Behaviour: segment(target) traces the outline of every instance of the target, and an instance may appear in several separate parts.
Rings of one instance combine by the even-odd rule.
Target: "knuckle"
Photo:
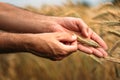
[[[66,56],[64,55],[68,54],[67,50],[63,49],[61,49],[58,54],[60,56]]]
[[[88,29],[90,32],[94,32],[93,31],[89,26]]]
[[[65,51],[63,51],[63,55],[69,54]]]
[[[65,34],[67,36],[71,35],[70,34],[66,32],[63,32],[63,34]]]
[[[65,17],[64,19],[66,20],[75,21],[79,20],[81,18],[69,17]]]
[[[67,19],[73,19],[75,17],[64,17]]]
[[[81,22],[84,21],[80,18],[76,18],[77,21]]]
[[[64,55],[68,54],[68,52],[64,50],[63,51],[62,49],[61,54]]]
[[[64,58],[58,58],[55,60],[59,61],[63,59]]]
[[[68,33],[64,32],[59,33],[63,36],[64,35],[68,35],[66,34]]]
[[[59,61],[63,59],[62,57],[53,57],[55,58],[50,58],[50,60],[55,61]]]
[[[63,45],[63,47],[60,46],[59,49],[60,49],[59,54],[62,55],[63,53],[63,55],[67,53]]]
[[[74,49],[74,51],[78,50],[78,46],[75,46]]]

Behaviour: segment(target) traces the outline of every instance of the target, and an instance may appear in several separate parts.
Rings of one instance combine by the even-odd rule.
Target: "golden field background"
[[[82,52],[79,51],[73,54],[61,61],[52,61],[39,57],[33,55],[29,53],[5,54],[1,54],[0,57],[0,80],[120,80],[120,64],[118,64],[106,61],[103,61],[102,64],[99,63],[88,55]],[[28,6],[25,8],[31,11],[46,15],[55,16],[66,16],[82,18],[92,29],[104,39],[107,44],[109,48],[108,52],[118,40],[119,42],[120,40],[120,36],[119,36],[109,33],[109,30],[113,30],[119,32],[120,32],[120,4],[119,0],[117,1],[119,2],[109,3],[103,4],[98,6],[94,8],[89,7],[86,5],[76,4],[76,5],[71,2],[69,2],[65,4],[62,6],[48,6],[46,5],[41,8],[37,9],[33,7],[29,6]],[[120,58],[120,42],[117,46],[117,48],[113,51],[112,56],[119,58]]]

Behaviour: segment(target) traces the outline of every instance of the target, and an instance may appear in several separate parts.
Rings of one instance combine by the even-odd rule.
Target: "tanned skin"
[[[107,46],[105,42],[93,31],[87,26],[83,20],[79,18],[67,17],[62,17],[48,16],[42,15],[35,13],[31,12],[27,10],[16,7],[12,5],[0,2],[0,30],[2,30],[5,32],[0,32],[0,52],[19,52],[23,51],[30,52],[36,55],[50,59],[56,60],[60,60],[72,53],[76,51],[78,49],[82,51],[87,53],[97,55],[95,56],[102,57],[107,56],[107,54],[105,51],[107,48]],[[85,46],[79,43],[78,45],[76,36],[70,33],[68,33],[72,31],[73,31],[83,36],[83,37],[91,39],[97,42],[97,43],[102,46],[100,48],[96,48]]]

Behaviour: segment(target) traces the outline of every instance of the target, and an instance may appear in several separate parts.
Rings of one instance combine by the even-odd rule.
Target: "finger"
[[[88,38],[91,38],[92,32],[93,32],[92,29],[88,28]]]
[[[65,48],[68,53],[70,53],[76,51],[78,49],[77,46],[77,41],[75,41],[70,44],[72,45],[65,45]]]
[[[106,51],[101,48],[97,48],[97,50],[99,50],[103,55],[105,57],[108,55]]]
[[[88,32],[88,27],[86,23],[85,25],[85,23],[82,19],[78,19],[77,23],[76,23],[78,26],[80,30],[85,37],[88,37],[88,33],[87,30]]]
[[[109,48],[107,47],[106,43],[101,39],[103,38],[100,38],[94,31],[91,36],[91,40],[92,39],[98,43],[99,43],[99,45],[105,49],[105,50]]]
[[[92,47],[90,49],[92,50],[94,55],[98,57],[103,57],[103,54],[98,50]]]
[[[84,52],[87,53],[91,54],[92,52],[92,50],[88,47],[84,46],[80,44],[79,43],[78,48],[79,50]]]
[[[88,28],[83,28],[82,30],[82,34],[83,36],[88,38],[89,37],[88,34]]]
[[[72,42],[76,40],[77,40],[77,36],[73,34],[63,33],[61,33],[58,37],[57,35],[58,39],[59,40],[65,42]]]
[[[77,41],[72,42],[70,45],[67,45],[60,43],[61,46],[60,47],[66,52],[64,54],[66,55],[71,54],[71,53],[76,51],[77,49]]]

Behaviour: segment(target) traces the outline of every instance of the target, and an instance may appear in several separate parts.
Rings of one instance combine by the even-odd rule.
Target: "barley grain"
[[[79,42],[85,45],[94,47],[97,48],[95,47],[100,47],[98,43],[92,40],[83,38],[79,36],[77,36],[78,42]]]
[[[114,57],[108,56],[103,58],[108,61],[109,61],[120,64],[120,59]]]
[[[95,48],[100,47],[99,44],[98,45],[95,41],[88,39],[83,38],[79,36],[78,37],[77,35],[78,39],[79,42],[88,46],[94,47]],[[120,64],[120,59],[113,57],[108,55],[107,57],[103,57],[102,59],[112,62]],[[96,61],[101,64],[101,60],[100,62],[99,58],[95,57],[97,56],[91,55],[89,56]],[[117,43],[116,45],[118,46]],[[116,49],[116,46],[115,47]]]
[[[113,30],[108,30],[108,32],[118,36],[119,38],[120,36],[120,32]]]
[[[101,23],[102,25],[113,26],[120,26],[120,22],[118,21],[105,21]]]
[[[109,55],[111,55],[112,56],[114,51],[115,51],[116,48],[120,46],[120,40],[119,40],[116,42],[115,43],[112,48],[108,51]]]

